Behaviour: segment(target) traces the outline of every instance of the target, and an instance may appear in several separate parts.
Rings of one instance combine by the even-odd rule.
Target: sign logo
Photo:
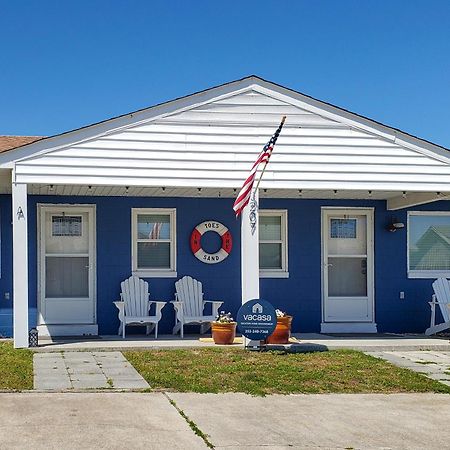
[[[259,303],[255,303],[253,307],[252,308],[252,312],[256,314],[257,313],[261,313],[263,312],[263,308],[261,304]]]
[[[246,338],[253,340],[263,340],[272,334],[275,329],[277,321],[274,307],[267,301],[260,299],[253,299],[242,305],[237,314],[237,323],[238,329]]]

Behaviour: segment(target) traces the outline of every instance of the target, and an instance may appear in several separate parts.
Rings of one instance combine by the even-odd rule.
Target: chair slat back
[[[189,317],[201,317],[203,314],[203,298],[202,283],[196,280],[189,276],[185,276],[179,280],[175,283],[176,290],[179,300],[183,302],[183,306],[184,314]]]
[[[148,283],[136,276],[132,276],[121,283],[122,296],[125,306],[125,315],[128,316],[139,317],[148,316]]]
[[[450,281],[444,278],[439,278],[432,284],[437,299],[440,304],[439,304],[443,318],[445,322],[450,322]]]

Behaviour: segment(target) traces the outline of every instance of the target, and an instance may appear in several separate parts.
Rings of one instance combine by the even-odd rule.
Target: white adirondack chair
[[[158,334],[158,324],[162,315],[161,310],[167,302],[161,301],[150,301],[148,283],[136,276],[132,276],[121,283],[121,301],[114,302],[119,311],[118,317],[121,323],[118,331],[125,339],[125,330],[127,325],[147,325],[146,335],[150,334],[154,327],[155,330],[155,337],[157,340]],[[156,305],[155,315],[149,315],[151,306],[154,302]]]
[[[431,302],[429,302],[431,309],[431,320],[430,327],[426,329],[425,334],[427,335],[431,335],[450,328],[450,281],[444,278],[438,278],[433,284],[434,294]],[[436,305],[439,305],[444,321],[443,323],[436,325]]]
[[[215,320],[218,314],[218,310],[223,303],[222,301],[211,301],[203,300],[203,296],[202,283],[189,276],[185,276],[175,283],[176,293],[173,303],[176,315],[175,320],[175,325],[173,329],[173,335],[181,331],[181,337],[184,338],[184,324],[200,324],[200,330],[201,334],[205,333],[211,326],[211,322]],[[204,315],[204,309],[207,303],[211,303],[212,307],[211,315]]]

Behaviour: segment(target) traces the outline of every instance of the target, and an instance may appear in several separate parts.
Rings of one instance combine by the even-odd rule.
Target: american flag
[[[237,218],[241,213],[242,211],[249,202],[253,186],[255,179],[256,173],[260,164],[264,162],[267,165],[271,155],[274,147],[285,121],[285,117],[284,116],[278,128],[269,141],[264,147],[257,159],[253,165],[251,170],[240,191],[234,203],[233,208]]]

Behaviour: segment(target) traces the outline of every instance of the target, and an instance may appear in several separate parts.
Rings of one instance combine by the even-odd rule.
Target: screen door
[[[94,246],[93,207],[43,207],[41,208],[40,249],[40,322],[46,324],[94,324],[96,320],[95,314],[94,273],[95,275]]]
[[[324,322],[373,322],[373,237],[372,210],[327,210],[323,211],[323,274]]]

